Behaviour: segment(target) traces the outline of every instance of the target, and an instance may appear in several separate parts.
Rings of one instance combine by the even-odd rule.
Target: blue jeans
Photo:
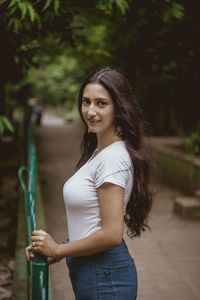
[[[134,262],[128,251],[126,244],[123,240],[120,246],[114,247],[97,254],[79,257],[67,257],[66,262],[69,270],[69,274],[76,299],[77,300],[134,300],[137,296],[137,274]]]

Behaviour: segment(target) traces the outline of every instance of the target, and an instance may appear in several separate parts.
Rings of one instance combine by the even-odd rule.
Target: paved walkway
[[[152,230],[151,232],[147,231],[139,238],[132,240],[126,237],[125,238],[130,251],[134,258],[137,267],[139,280],[139,291],[138,300],[196,300],[200,299],[200,222],[183,220],[173,214],[173,199],[177,195],[182,193],[157,182],[153,185],[156,193],[150,223]],[[43,194],[48,233],[51,233],[57,242],[61,242],[67,235],[67,230],[65,210],[62,194],[62,187],[64,183],[74,172],[74,166],[79,156],[80,129],[78,125],[67,125],[62,122],[56,116],[46,115],[44,125],[37,129],[38,164]],[[54,300],[74,300],[74,298],[64,259],[61,263],[51,266],[51,275]]]

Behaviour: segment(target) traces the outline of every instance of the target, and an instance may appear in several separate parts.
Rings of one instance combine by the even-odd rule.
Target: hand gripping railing
[[[18,174],[21,185],[24,192],[25,205],[26,221],[26,244],[27,246],[31,244],[31,239],[32,231],[36,229],[36,217],[35,213],[36,197],[36,154],[33,137],[33,130],[30,124],[28,131],[28,166],[21,166],[19,169]],[[27,261],[27,276],[28,298],[30,300],[48,300],[48,265],[45,258],[41,255],[34,253],[34,262]],[[26,184],[23,177],[23,176],[26,171],[27,174],[26,179]]]

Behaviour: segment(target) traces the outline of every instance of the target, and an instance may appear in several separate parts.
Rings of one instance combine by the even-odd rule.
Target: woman
[[[57,244],[49,234],[41,230],[33,231],[32,238],[32,244],[26,250],[28,259],[34,259],[33,250],[46,256],[50,264],[65,257],[66,258],[72,284],[76,299],[83,300],[106,299],[116,299],[131,300],[137,298],[137,274],[134,262],[130,255],[123,239],[123,225],[125,220],[130,238],[140,236],[141,232],[145,230],[147,218],[152,204],[152,198],[148,186],[149,168],[144,156],[141,140],[142,124],[142,115],[133,98],[131,89],[125,77],[117,71],[109,68],[105,68],[90,75],[81,86],[79,97],[79,111],[86,129],[83,137],[82,148],[82,155],[77,165],[77,172],[65,183],[63,191],[67,212],[69,239],[62,244]]]

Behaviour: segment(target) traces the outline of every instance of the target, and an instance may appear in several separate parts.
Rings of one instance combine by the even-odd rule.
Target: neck
[[[119,137],[115,135],[115,130],[114,130],[104,133],[97,134],[97,140],[98,148],[98,152],[102,151],[105,148],[111,144],[117,141],[121,141],[123,140]]]

